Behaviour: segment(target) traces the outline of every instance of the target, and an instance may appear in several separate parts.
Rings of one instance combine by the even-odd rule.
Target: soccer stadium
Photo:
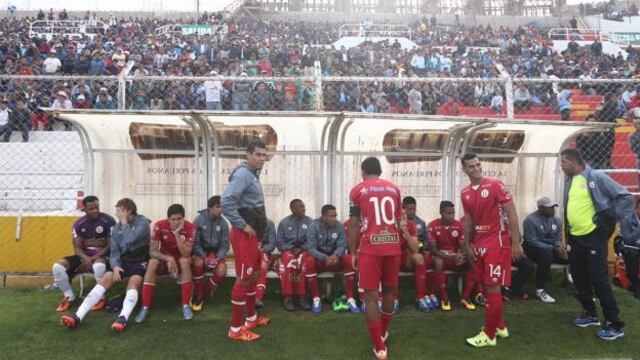
[[[212,358],[231,359],[640,359],[640,17],[637,1],[557,0],[113,0],[109,2],[69,0],[9,0],[0,2],[0,309],[2,359]]]

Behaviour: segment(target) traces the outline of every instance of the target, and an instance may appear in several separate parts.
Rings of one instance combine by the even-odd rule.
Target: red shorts
[[[259,271],[261,267],[262,254],[259,248],[259,242],[257,237],[253,237],[241,230],[234,227],[231,228],[230,235],[230,240],[234,254],[235,260],[236,277],[243,279],[249,278],[255,271]]]
[[[492,247],[490,248],[475,248],[476,260],[473,271],[475,272],[476,276],[484,285],[495,286],[511,286],[511,248]]]
[[[449,259],[442,258],[443,264],[443,270],[457,272],[463,272],[467,270],[467,268],[466,263],[458,264],[454,261]],[[446,254],[449,255],[455,254],[458,252],[452,251],[442,251]]]
[[[323,261],[318,260],[310,255],[305,258],[303,272],[307,278],[317,276],[318,273],[327,272],[338,273],[343,272],[345,276],[352,276],[356,273],[352,265],[352,257],[348,254],[344,254],[339,260],[336,264],[329,266]]]
[[[364,254],[360,254],[358,259],[359,281],[359,287],[365,290],[378,290],[381,281],[383,285],[393,288],[397,288],[400,268],[401,255],[379,256]]]

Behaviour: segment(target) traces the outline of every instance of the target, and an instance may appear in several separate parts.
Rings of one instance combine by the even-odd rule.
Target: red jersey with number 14
[[[502,182],[496,179],[488,178],[483,178],[482,183],[477,186],[467,186],[461,192],[461,199],[465,214],[470,214],[473,221],[473,237],[472,241],[475,247],[510,247],[509,225],[503,205],[513,201],[512,197]]]
[[[350,210],[351,216],[360,216],[361,234],[359,252],[364,254],[381,256],[400,255],[401,247],[397,223],[401,215],[401,196],[400,191],[396,185],[388,181],[377,178],[370,178],[355,186],[350,193]]]

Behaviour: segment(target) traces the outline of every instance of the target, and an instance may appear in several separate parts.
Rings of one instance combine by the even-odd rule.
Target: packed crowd
[[[33,121],[14,122],[12,128],[25,132],[34,128],[51,128],[51,121],[39,109],[43,107],[93,109],[175,110],[180,109],[263,110],[305,111],[312,110],[377,112],[459,115],[458,107],[488,107],[497,114],[505,114],[505,87],[498,79],[507,73],[514,78],[568,79],[637,78],[639,73],[637,52],[630,47],[626,58],[621,54],[614,56],[603,53],[601,42],[581,47],[573,40],[564,52],[556,52],[543,29],[532,24],[513,29],[487,26],[459,27],[438,26],[436,18],[424,18],[411,25],[414,40],[420,47],[405,49],[397,42],[366,42],[351,48],[336,48],[330,45],[339,38],[338,25],[325,23],[279,22],[256,22],[251,19],[225,17],[221,14],[205,15],[201,21],[212,26],[212,33],[199,36],[170,31],[156,34],[156,29],[166,25],[190,23],[182,20],[171,21],[148,18],[99,19],[107,25],[94,36],[29,36],[29,25],[35,18],[3,18],[0,22],[0,73],[8,75],[85,75],[97,77],[86,80],[36,80],[3,77],[0,86],[9,111],[14,110],[21,98]],[[570,100],[557,83],[525,83],[514,91],[515,110],[527,112],[533,107],[543,107],[554,114],[570,109]],[[638,100],[635,84],[626,89],[621,84],[583,85],[575,83],[565,88],[580,88],[585,95],[617,96],[618,108],[614,118],[624,115]],[[402,78],[403,82],[352,81],[323,81],[321,104],[315,83],[302,77],[315,75],[315,61],[320,63],[323,76],[356,76]],[[137,77],[127,82],[125,105],[118,104],[116,77],[130,60],[134,62],[129,74]],[[483,78],[484,82],[411,82],[412,78]],[[208,80],[145,80],[144,76],[202,76]],[[255,80],[261,77],[301,77],[296,81]],[[37,19],[56,19],[52,11],[47,17],[42,11]],[[95,21],[96,15],[88,13],[80,20]],[[219,76],[238,77],[233,80],[216,79]],[[68,19],[66,12],[61,12],[57,19]]]

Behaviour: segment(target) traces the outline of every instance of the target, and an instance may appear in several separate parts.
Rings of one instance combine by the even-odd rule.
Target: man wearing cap
[[[55,99],[52,104],[52,109],[72,109],[73,107],[71,101],[67,98],[67,94],[63,91],[58,91]]]
[[[537,204],[538,210],[532,213],[526,217],[523,223],[523,248],[528,258],[535,262],[537,266],[536,281],[536,297],[545,303],[555,303],[555,299],[549,295],[545,289],[545,285],[550,269],[552,263],[568,264],[568,252],[562,241],[562,227],[561,220],[555,214],[555,208],[559,205],[547,197],[543,197],[537,200]]]
[[[55,74],[62,66],[61,60],[56,57],[56,50],[52,49],[49,53],[47,58],[43,61],[42,66],[43,73],[48,75]]]
[[[567,178],[565,183],[563,204],[564,212],[564,231],[568,241],[569,260],[570,270],[583,312],[573,321],[576,326],[584,328],[602,324],[597,316],[594,294],[599,299],[604,315],[604,328],[596,333],[597,337],[604,340],[613,340],[624,337],[624,324],[619,315],[619,309],[612,291],[608,275],[608,240],[615,229],[616,221],[621,221],[633,212],[633,197],[627,190],[604,173],[586,165],[577,149],[566,149],[561,152],[561,167]]]
[[[76,109],[90,109],[92,108],[92,104],[88,101],[86,99],[84,95],[82,94],[80,94],[77,98],[77,99],[74,105],[72,106]]]
[[[98,97],[94,105],[94,109],[115,109],[115,104],[113,100],[109,95],[107,89],[108,88],[102,87],[99,91]]]

